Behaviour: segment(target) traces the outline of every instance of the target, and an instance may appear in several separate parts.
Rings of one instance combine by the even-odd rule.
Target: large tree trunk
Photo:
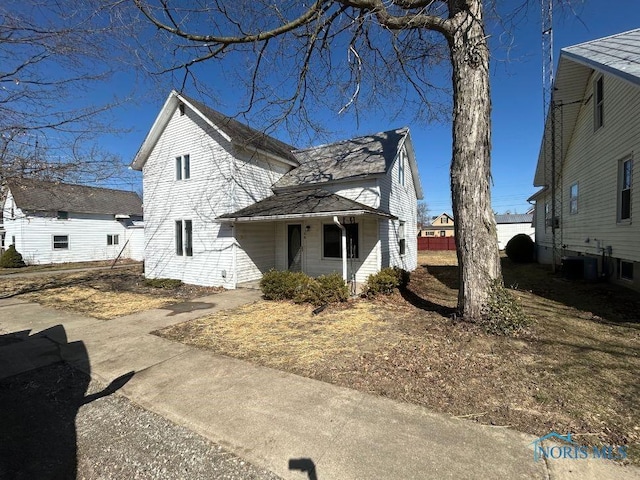
[[[453,72],[454,105],[453,130],[453,155],[451,167],[451,184],[460,285],[458,300],[458,312],[465,320],[472,321],[478,320],[487,301],[493,281],[501,278],[501,272],[495,220],[491,206],[490,185],[491,174],[490,169],[490,119],[491,107],[489,81],[489,53],[482,18],[482,2],[478,1],[470,11],[462,12],[458,26],[449,39]]]

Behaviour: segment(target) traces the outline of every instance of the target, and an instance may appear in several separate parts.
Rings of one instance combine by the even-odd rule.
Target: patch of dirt
[[[17,296],[55,308],[65,309],[105,320],[154,308],[161,308],[171,304],[216,293],[222,289],[211,287],[202,287],[184,284],[171,288],[157,288],[149,286],[145,283],[140,264],[125,268],[51,275],[44,274],[35,277],[8,279],[0,279],[0,298],[8,298]]]
[[[637,382],[640,369],[640,299],[637,293],[612,285],[567,283],[539,265],[513,265],[505,258],[503,268],[506,285],[511,285],[533,322],[529,330],[516,337],[489,336],[474,325],[451,320],[457,301],[458,272],[455,252],[429,253],[420,257],[420,266],[413,274],[407,291],[369,301],[359,300],[328,309],[314,317],[311,308],[283,302],[263,302],[163,329],[158,334],[172,339],[324,381],[425,406],[433,410],[496,426],[508,426],[540,437],[554,430],[563,434],[569,432],[583,444],[627,445],[631,463],[640,464],[640,389]]]

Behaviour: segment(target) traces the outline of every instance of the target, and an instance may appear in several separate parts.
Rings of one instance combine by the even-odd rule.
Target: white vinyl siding
[[[142,239],[143,229],[130,229],[114,219],[112,215],[80,214],[68,211],[67,219],[63,221],[56,219],[57,213],[48,214],[36,212],[26,213],[14,205],[9,191],[4,213],[5,244],[14,243],[17,250],[28,264],[43,264],[90,261],[114,260],[126,242],[135,237]],[[128,243],[120,258],[131,258],[142,260],[141,240],[138,240],[138,249],[134,251]],[[108,235],[118,236],[120,244],[108,246],[105,240]],[[12,207],[14,211],[14,217],[10,219],[8,213]]]
[[[240,274],[243,259],[237,252],[235,227],[216,221],[218,216],[235,211],[263,199],[272,194],[270,186],[286,172],[289,167],[238,148],[230,143],[189,108],[185,108],[184,116],[176,110],[152,151],[143,169],[143,184],[145,211],[145,274],[150,278],[175,278],[189,284],[234,288],[239,279],[252,277],[252,273]],[[175,255],[175,221],[191,219],[193,232],[192,257]],[[190,161],[190,181],[175,182],[175,158],[184,154],[189,151]]]
[[[379,236],[381,244],[381,267],[396,266],[411,271],[417,267],[417,197],[409,158],[405,160],[404,177],[405,181],[403,186],[399,181],[399,157],[396,158],[391,167],[385,176],[379,179],[380,191],[380,208],[390,213],[404,222],[405,250],[405,255],[400,255],[400,220],[379,220]]]
[[[571,215],[569,201],[558,206],[562,208],[561,224],[563,244],[567,245],[566,251],[597,255],[602,254],[597,245],[611,248],[613,258],[621,258],[636,262],[640,261],[640,222],[619,222],[621,161],[632,158],[633,152],[640,151],[640,93],[639,87],[609,75],[605,75],[606,99],[603,105],[606,128],[593,132],[593,100],[585,103],[578,114],[572,138],[564,140],[569,146],[562,165],[564,182],[561,187],[566,199],[571,183],[578,183],[580,188],[579,215]],[[640,195],[631,195],[630,212],[640,211]],[[589,81],[585,99],[592,98],[595,81]],[[638,175],[631,175],[631,192],[638,189]],[[537,199],[537,204],[550,201],[550,195]],[[548,228],[545,240],[550,245],[552,229]],[[538,218],[538,230],[541,225]]]

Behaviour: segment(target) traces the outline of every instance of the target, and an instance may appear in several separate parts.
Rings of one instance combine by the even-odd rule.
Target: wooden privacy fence
[[[418,237],[418,250],[455,250],[455,237]]]

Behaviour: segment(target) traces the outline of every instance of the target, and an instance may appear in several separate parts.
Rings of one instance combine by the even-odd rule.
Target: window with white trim
[[[181,156],[177,156],[175,159],[175,166],[176,180],[184,180],[190,178],[190,157],[189,153]]]
[[[405,226],[405,221],[400,221],[399,224],[398,232],[399,250],[399,254],[403,256],[406,252]]]
[[[53,238],[53,249],[56,250],[65,250],[69,249],[69,239],[68,235],[54,235]]]
[[[570,214],[578,214],[578,182],[571,184],[569,191],[569,210]]]
[[[323,224],[323,258],[342,258],[342,246],[341,242],[342,234],[341,230],[336,224]],[[358,223],[352,223],[350,224],[344,224],[346,231],[347,254],[347,258],[359,258],[359,246]]]
[[[192,239],[193,235],[192,230],[192,220],[175,220],[175,236],[176,254],[179,256],[193,256],[193,244]]]
[[[618,221],[629,221],[631,218],[632,184],[633,164],[633,159],[629,158],[619,162],[618,169]]]
[[[400,150],[398,157],[398,179],[399,183],[403,186],[405,185],[405,178],[406,156],[406,151],[404,145]]]
[[[108,234],[107,237],[107,245],[109,246],[114,245],[118,245],[119,243],[119,234]]]

